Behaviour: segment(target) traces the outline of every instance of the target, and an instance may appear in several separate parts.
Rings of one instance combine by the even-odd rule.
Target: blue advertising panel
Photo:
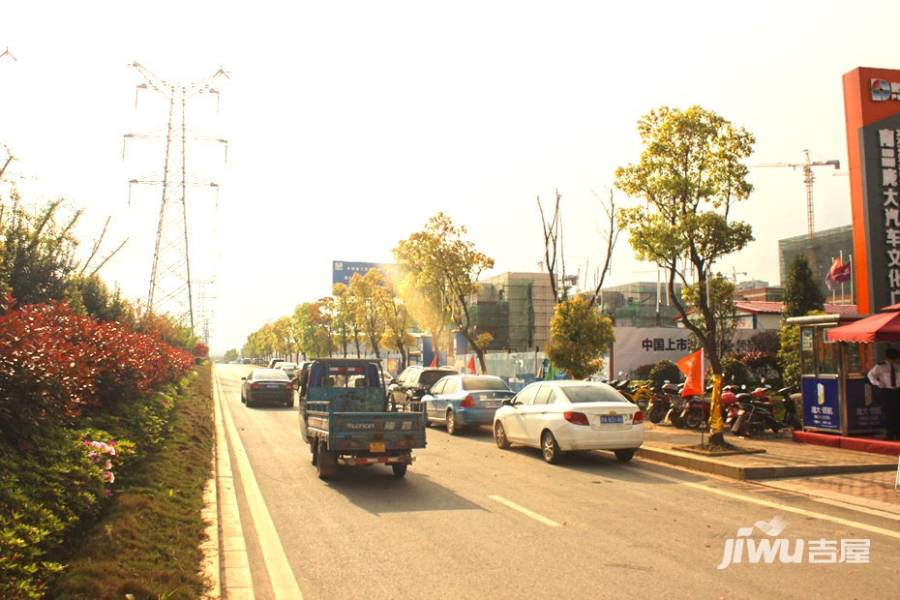
[[[803,376],[801,384],[801,388],[803,403],[803,420],[804,428],[809,428],[840,432],[841,426],[838,378],[826,378],[810,376]]]
[[[847,380],[847,397],[848,425],[849,433],[865,431],[876,431],[885,427],[886,423],[881,400],[878,396],[878,392],[865,378],[852,378]]]
[[[332,285],[340,283],[348,285],[353,275],[357,273],[362,277],[370,270],[374,268],[385,269],[390,269],[393,265],[383,263],[352,261],[333,261],[332,278]]]

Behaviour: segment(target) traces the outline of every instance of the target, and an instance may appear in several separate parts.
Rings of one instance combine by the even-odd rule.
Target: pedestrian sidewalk
[[[737,446],[750,449],[764,449],[765,453],[741,454],[711,457],[675,449],[700,443],[701,433],[694,431],[647,423],[645,441],[637,456],[643,458],[674,465],[692,470],[729,477],[780,490],[808,495],[820,502],[844,505],[853,505],[865,512],[900,521],[900,492],[894,489],[897,466],[897,457],[795,442],[789,433],[775,434],[760,438],[745,439],[727,435],[726,440]]]
[[[726,455],[713,457],[677,449],[700,444],[701,432],[647,423],[644,443],[637,456],[695,470],[743,480],[761,480],[805,476],[815,476],[878,472],[895,472],[897,465],[896,457],[794,442],[789,432],[748,439],[727,435],[726,440],[737,446],[749,449],[763,449],[764,453]]]

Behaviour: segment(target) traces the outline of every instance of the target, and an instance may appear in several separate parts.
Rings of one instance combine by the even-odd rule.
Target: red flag
[[[832,265],[825,280],[830,283],[837,283],[849,281],[851,278],[851,264],[842,262],[841,257],[836,257],[833,261]]]
[[[676,364],[679,369],[686,377],[686,381],[681,393],[682,397],[686,397],[694,395],[702,395],[704,392],[704,356],[703,349],[679,359]]]
[[[467,370],[472,374],[476,374],[476,370],[475,357],[473,354],[468,361]]]
[[[435,352],[432,360],[429,366],[432,367],[437,367],[438,365],[438,354],[439,353]]]

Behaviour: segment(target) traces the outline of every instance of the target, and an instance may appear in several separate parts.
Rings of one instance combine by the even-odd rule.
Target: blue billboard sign
[[[828,378],[811,376],[803,376],[801,386],[803,405],[803,422],[804,428],[809,428],[841,432],[841,422],[839,392],[839,383],[837,377]]]
[[[875,389],[865,378],[852,378],[847,380],[847,395],[848,427],[849,433],[868,431],[879,431],[887,425],[881,399],[878,394],[879,390]]]
[[[362,277],[369,271],[374,268],[378,268],[383,269],[392,266],[382,263],[351,261],[333,261],[332,278],[332,285],[339,283],[348,285],[353,275],[357,273]]]

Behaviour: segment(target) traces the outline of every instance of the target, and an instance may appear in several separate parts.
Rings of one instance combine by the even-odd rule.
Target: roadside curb
[[[680,451],[645,445],[636,452],[639,457],[702,472],[713,474],[739,480],[756,480],[803,476],[847,474],[895,470],[896,465],[884,463],[860,464],[812,465],[746,466],[736,465],[722,459],[710,458]]]
[[[222,598],[221,587],[221,572],[218,511],[217,493],[218,489],[216,483],[217,474],[216,461],[216,449],[214,444],[211,465],[212,475],[204,487],[204,507],[201,513],[202,518],[207,524],[205,531],[206,539],[201,545],[201,550],[203,554],[202,569],[203,576],[209,584],[209,588],[203,598],[210,600],[217,600]],[[213,440],[217,438],[216,433]]]
[[[217,550],[219,567],[218,571],[220,582],[218,596],[209,595],[209,598],[230,598],[252,600],[255,596],[244,537],[241,523],[221,405],[220,386],[218,378],[213,369],[213,394],[215,418],[215,436],[216,440],[215,453],[215,486],[217,493]]]

